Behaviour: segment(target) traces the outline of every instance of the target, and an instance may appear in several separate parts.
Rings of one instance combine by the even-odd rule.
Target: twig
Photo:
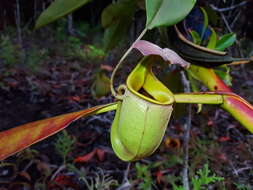
[[[220,13],[224,23],[225,23],[226,26],[229,32],[232,33],[233,32],[224,14],[222,12]]]
[[[246,167],[235,170],[237,171],[232,172],[237,175],[242,172],[246,170],[249,170],[253,168],[249,166]]]
[[[66,168],[66,166],[65,165],[61,165],[55,172],[51,177],[50,181],[51,179],[51,181],[55,179],[55,178],[60,172]]]
[[[183,150],[184,154],[183,165],[183,182],[184,190],[190,190],[189,179],[188,173],[189,169],[189,141],[190,137],[191,121],[191,104],[189,104],[188,107],[188,115],[187,120],[184,127],[184,135]],[[182,83],[183,81],[184,87],[184,91],[187,92],[185,93],[190,92],[190,86],[189,82],[186,77],[184,71],[181,71]]]
[[[119,188],[118,186],[117,190],[126,190],[131,188],[131,184],[129,182],[128,177],[130,169],[131,163],[128,163],[127,168],[124,173],[123,182],[123,183]]]
[[[240,18],[241,14],[241,11],[239,11],[234,18],[231,24],[231,28],[234,28],[235,23],[237,22],[238,18]]]
[[[16,0],[16,5],[15,18],[17,30],[18,37],[18,41],[21,46],[22,46],[22,38],[21,23],[20,8],[20,4],[19,0]]]
[[[242,6],[246,5],[248,2],[249,1],[244,1],[240,3],[229,7],[223,8],[219,8],[212,4],[210,4],[210,7],[214,10],[218,12],[224,12],[229,11]]]
[[[68,33],[73,36],[75,35],[74,29],[73,26],[73,16],[72,14],[68,15],[67,19],[68,18],[67,20],[68,28]]]

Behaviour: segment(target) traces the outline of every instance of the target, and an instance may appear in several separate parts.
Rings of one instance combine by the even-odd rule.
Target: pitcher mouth
[[[164,105],[168,105],[173,104],[174,100],[174,98],[173,94],[164,84],[159,81],[153,73],[152,70],[152,63],[154,63],[156,59],[152,56],[147,56],[149,57],[144,57],[141,61],[130,74],[127,79],[127,89],[134,94],[142,99],[155,104]]]

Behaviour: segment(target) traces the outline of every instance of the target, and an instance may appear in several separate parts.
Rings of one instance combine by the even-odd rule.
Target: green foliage
[[[247,185],[235,183],[233,184],[236,185],[237,190],[250,190],[253,189],[249,186],[251,185]]]
[[[150,165],[148,165],[140,164],[138,161],[135,165],[136,172],[137,172],[136,174],[136,178],[141,180],[141,181],[138,186],[138,189],[147,190],[152,190],[154,186],[154,182],[152,178],[150,169]]]
[[[91,1],[92,0],[55,0],[40,16],[37,21],[35,27],[35,29],[37,29],[57,20],[62,17],[70,13],[84,5]]]
[[[129,30],[136,8],[136,0],[120,0],[115,3],[111,4],[108,6],[103,10],[101,18],[102,26],[106,29],[104,35],[104,44],[105,50],[109,50],[113,48],[121,41],[122,41]]]
[[[99,59],[100,59],[100,60],[105,58],[106,54],[104,50],[103,49],[93,45],[87,45],[86,48],[86,52],[85,50],[87,58],[92,60]]]
[[[59,134],[57,139],[54,144],[56,152],[60,155],[63,160],[63,164],[66,164],[68,154],[73,150],[74,146],[73,146],[75,142],[75,139],[70,136],[65,129],[61,134]]]
[[[218,40],[218,37],[216,32],[212,27],[211,29],[212,33],[210,37],[206,47],[210,49],[214,49],[216,50],[223,51],[234,43],[236,39],[236,35],[233,33],[226,34],[224,35]],[[217,75],[229,86],[233,85],[232,84],[232,78],[230,74],[230,68],[224,65],[217,67],[214,70]],[[190,31],[193,41],[193,43],[200,45],[204,45],[204,41],[203,43],[202,38],[196,31]],[[200,8],[202,12],[204,17],[203,28],[201,36],[204,34],[208,26],[208,15],[204,8],[200,7],[202,8]],[[188,73],[189,75],[190,77],[192,73]],[[200,106],[199,108],[199,112],[201,110]]]
[[[201,7],[200,8],[201,12],[202,11],[204,19],[203,24],[203,26],[201,34],[200,34],[193,30],[194,31],[190,31],[191,36],[193,40],[193,43],[200,45],[207,46],[207,48],[216,50],[223,51],[227,48],[234,44],[234,43],[236,40],[236,35],[233,33],[229,33],[222,36],[221,36],[219,40],[217,39],[218,37],[216,32],[212,27],[211,29],[212,33],[206,45],[205,41],[203,41],[203,37],[209,24],[209,20],[208,15],[205,9]]]
[[[193,40],[193,43],[200,45],[201,43],[201,37],[200,36],[196,31],[192,30],[190,31],[189,32]]]
[[[40,68],[38,67],[40,63],[48,57],[48,53],[49,53],[47,49],[44,48],[40,49],[39,48],[35,46],[36,47],[32,47],[26,52],[25,61],[25,66],[27,66],[30,70],[35,71],[36,71]]]
[[[203,186],[208,185],[212,183],[214,183],[218,181],[222,181],[225,179],[221,177],[217,177],[215,174],[211,175],[211,172],[208,167],[208,164],[206,164],[205,163],[204,168],[203,168],[198,171],[197,170],[197,174],[196,176],[192,178],[192,182],[193,188],[195,190],[199,190],[203,189]]]
[[[10,66],[16,63],[17,61],[17,53],[18,51],[16,46],[14,45],[13,44],[9,36],[5,36],[3,34],[0,38],[0,61],[4,63],[3,64]]]
[[[191,10],[195,4],[197,0],[146,0],[146,7],[147,17],[146,28],[148,29],[152,29],[159,26],[170,26],[177,23],[187,16],[187,15]]]
[[[209,39],[209,41],[207,45],[207,48],[211,49],[215,49],[217,41],[217,33],[216,32],[213,28],[211,29],[212,33]]]
[[[208,26],[209,22],[207,13],[203,7],[200,7],[200,9],[202,12],[204,16],[204,19],[203,26],[200,39],[202,40],[204,36],[206,30]]]
[[[215,182],[222,181],[225,179],[221,177],[217,177],[215,174],[211,174],[211,172],[209,169],[208,164],[205,164],[203,168],[197,171],[196,176],[192,177],[191,179],[192,189],[195,190],[202,190],[207,189],[207,185],[214,184]],[[176,182],[178,179],[179,178],[175,178],[174,181],[172,178],[171,183],[173,187],[173,190],[184,190],[184,187],[180,185],[177,185]]]
[[[70,40],[70,42],[67,42],[65,49],[63,51],[65,50],[65,56],[69,59],[75,59],[83,61],[88,61],[91,63],[96,63],[99,61],[104,60],[106,54],[105,53],[103,49],[93,45],[89,45],[81,46],[81,42],[78,38],[72,37]]]
[[[228,33],[228,34],[223,35],[218,41],[216,46],[215,49],[220,51],[224,51],[227,48],[233,45],[236,40],[236,34],[232,33]]]

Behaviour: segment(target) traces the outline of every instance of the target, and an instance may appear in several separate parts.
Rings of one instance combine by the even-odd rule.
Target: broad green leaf
[[[103,27],[106,28],[114,24],[119,20],[120,20],[123,18],[127,18],[130,16],[129,20],[130,19],[132,19],[132,17],[135,11],[136,5],[136,0],[122,0],[115,3],[113,3],[106,7],[103,11],[101,17],[101,22]]]
[[[146,28],[149,29],[153,29],[154,27],[163,26],[168,26],[173,25],[184,19],[191,10],[195,4],[197,0],[146,0],[146,9],[147,15]]]
[[[217,41],[217,36],[216,32],[213,28],[211,29],[212,33],[209,39],[209,41],[207,47],[207,48],[211,49],[215,49]]]
[[[109,50],[115,47],[125,36],[130,27],[136,8],[137,5],[136,0],[122,0],[115,3],[111,4],[104,9],[102,13],[101,20],[103,26],[106,30],[104,34],[104,45],[106,50]]]
[[[193,43],[200,45],[201,41],[201,38],[199,34],[194,30],[190,30],[189,32],[193,40]]]
[[[129,28],[130,24],[129,20],[126,20],[126,22],[122,22],[124,21],[122,20],[115,23],[115,24],[107,28],[104,33],[104,40],[103,38],[104,43],[104,47],[105,51],[111,50],[112,49],[123,40],[126,35]]]
[[[57,133],[65,128],[73,122],[82,117],[101,113],[117,109],[117,103],[110,104],[102,105],[83,110],[50,118],[46,119],[25,124],[5,131],[0,132],[0,160],[2,160],[42,140]]]
[[[205,33],[208,26],[208,24],[209,22],[207,13],[203,7],[200,7],[201,10],[203,14],[204,19],[203,26],[201,34],[201,42],[203,38]]]
[[[36,22],[35,29],[37,29],[46,25],[57,20],[62,17],[70,13],[84,5],[91,1],[92,0],[56,0],[52,3],[51,3],[49,7],[44,11],[42,13]]]
[[[215,48],[216,50],[223,51],[227,48],[234,44],[234,43],[236,40],[236,34],[232,33],[230,33],[223,35],[220,39],[220,41],[219,39]]]

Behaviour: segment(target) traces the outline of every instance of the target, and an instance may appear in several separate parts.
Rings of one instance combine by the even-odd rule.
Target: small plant
[[[150,170],[150,166],[148,165],[141,164],[137,162],[135,166],[136,170],[136,178],[141,180],[141,181],[138,186],[138,189],[149,190],[154,189],[152,188],[156,185],[154,185],[154,182],[152,178]]]
[[[25,59],[25,63],[27,67],[33,71],[35,71],[39,69],[39,65],[43,60],[47,58],[49,52],[47,51],[49,50],[42,48],[44,49],[40,49],[37,47],[32,47],[28,50],[30,51],[27,51]]]
[[[211,170],[210,172],[208,164],[205,164],[203,168],[197,171],[195,176],[191,178],[192,188],[194,190],[199,190],[208,189],[208,187],[207,186],[214,183],[219,181],[223,181],[224,179],[224,178],[216,176],[215,174],[211,174]],[[173,188],[173,190],[184,190],[184,187],[180,185],[179,187],[175,182],[176,181],[171,181]]]
[[[107,190],[111,189],[112,186],[118,185],[118,183],[115,179],[111,179],[113,178],[107,174],[105,174],[103,170],[99,168],[99,171],[95,173],[95,177],[93,178],[89,177],[87,178],[83,177],[79,178],[84,181],[86,185],[88,190]]]
[[[237,190],[251,190],[252,188],[248,185],[241,184],[235,183],[233,184],[236,186]]]
[[[193,189],[196,190],[201,190],[205,185],[209,185],[209,184],[224,180],[225,179],[221,177],[217,177],[215,174],[211,175],[211,171],[209,169],[208,164],[205,164],[203,168],[198,171],[197,170],[197,174],[196,176],[192,178]]]
[[[55,143],[54,144],[56,151],[61,157],[63,160],[63,164],[65,165],[67,161],[67,157],[69,153],[73,150],[73,146],[75,142],[75,139],[70,136],[65,129],[61,134],[59,134],[57,139]]]

